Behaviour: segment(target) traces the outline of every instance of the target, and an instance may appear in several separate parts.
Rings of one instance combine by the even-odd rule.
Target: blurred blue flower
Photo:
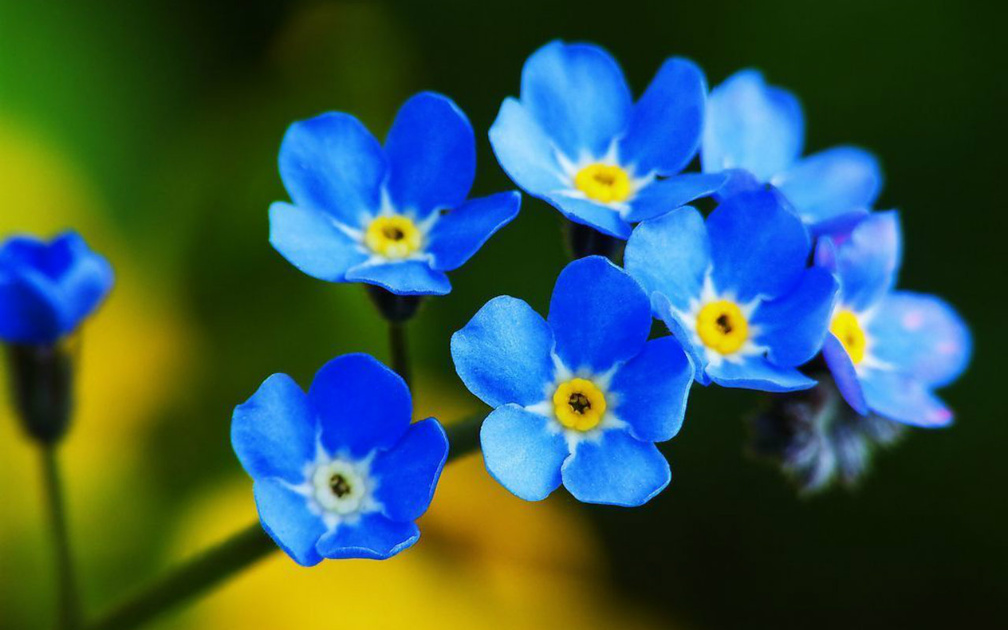
[[[728,199],[713,211],[705,223],[701,214],[691,207],[680,208],[662,218],[640,224],[629,240],[625,254],[625,266],[651,296],[653,309],[685,347],[695,364],[697,381],[705,385],[712,381],[724,386],[774,391],[791,391],[809,388],[816,383],[796,369],[820,352],[838,286],[826,270],[806,267],[811,250],[809,235],[799,219],[785,207],[776,191],[742,192]]]
[[[702,71],[690,61],[673,57],[664,63],[639,101],[635,104],[620,67],[608,53],[597,46],[553,41],[530,55],[522,70],[520,99],[506,98],[488,135],[498,160],[513,181],[527,192],[548,202],[572,221],[625,240],[630,234],[632,223],[659,216],[690,201],[717,191],[727,178],[721,175],[677,175],[696,155],[702,131],[707,86]]]
[[[413,545],[421,535],[414,521],[427,510],[446,459],[449,445],[443,429],[434,418],[411,424],[412,404],[410,392],[401,378],[369,355],[351,354],[335,358],[319,370],[307,394],[288,376],[280,373],[269,377],[249,400],[235,409],[232,424],[232,445],[240,461],[254,481],[255,499],[263,527],[279,546],[298,563],[309,567],[326,558],[359,558],[386,559]]]
[[[76,330],[83,320],[95,311],[110,291],[114,281],[112,268],[106,259],[91,250],[80,236],[73,232],[66,232],[47,242],[30,237],[12,237],[0,245],[0,341],[18,344],[51,344]]]
[[[830,332],[823,347],[823,355],[845,400],[862,415],[871,412],[902,423],[928,427],[948,425],[953,419],[951,411],[931,391],[952,382],[964,371],[970,359],[972,344],[969,328],[952,308],[938,297],[893,290],[901,257],[901,240],[897,212],[874,213],[860,223],[846,238],[822,238],[816,250],[816,263],[834,272],[840,284],[839,300],[832,314]]]
[[[670,480],[669,465],[654,443],[674,438],[682,423],[693,370],[679,343],[672,336],[648,341],[652,318],[647,298],[631,277],[602,257],[592,256],[573,262],[561,272],[555,287],[546,321],[522,301],[505,295],[489,301],[450,342],[457,373],[470,391],[493,408],[479,434],[488,472],[512,493],[525,500],[542,500],[562,483],[576,499],[586,502],[630,506],[642,505],[666,487]]]
[[[882,186],[881,170],[874,155],[855,147],[841,145],[801,159],[804,140],[804,119],[800,103],[792,93],[780,88],[767,85],[759,71],[742,70],[711,91],[708,102],[701,154],[702,171],[706,173],[728,172],[733,175],[724,192],[750,189],[768,183],[778,188],[787,198],[802,219],[815,234],[848,229],[870,210]]]
[[[517,191],[466,200],[475,176],[475,136],[466,115],[448,98],[427,91],[410,98],[399,111],[382,147],[357,119],[345,113],[328,113],[290,125],[282,144],[279,159],[281,177],[294,204],[279,201],[270,207],[270,243],[288,260],[306,274],[331,282],[359,282],[375,285],[399,295],[444,295],[452,289],[445,272],[461,267],[496,231],[517,216],[521,198]]]

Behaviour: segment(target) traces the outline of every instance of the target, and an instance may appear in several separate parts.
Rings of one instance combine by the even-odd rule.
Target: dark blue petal
[[[347,226],[360,227],[376,212],[380,205],[381,186],[386,176],[386,161],[381,146],[365,127],[354,117],[344,113],[332,112],[292,124],[285,135],[280,151],[279,166],[282,179],[290,197],[298,206],[325,211]]]
[[[882,183],[881,169],[875,156],[857,147],[842,146],[826,150],[802,159],[785,172],[772,179],[772,183],[784,193],[806,224],[813,225],[829,221],[852,211],[871,208],[880,190]]]
[[[747,302],[757,297],[772,299],[781,296],[791,289],[800,278],[811,248],[810,237],[799,219],[783,205],[777,193],[770,191],[756,191],[737,195],[725,201],[713,211],[706,221],[710,240],[714,283],[718,291],[732,291],[739,302]]]
[[[448,454],[449,444],[444,430],[436,420],[432,418],[411,425],[402,438],[391,450],[380,453],[372,463],[371,471],[378,484],[374,497],[382,504],[384,514],[394,521],[414,521],[428,509]]]
[[[314,460],[316,450],[317,428],[316,420],[305,393],[290,377],[284,374],[274,374],[264,381],[258,390],[244,403],[236,407],[232,415],[231,435],[232,445],[239,460],[246,471],[255,479],[270,477],[281,478],[293,484],[304,482],[306,464]]]
[[[704,174],[688,173],[653,182],[637,192],[630,202],[631,208],[624,218],[627,222],[635,223],[662,216],[696,199],[713,195],[724,187],[729,178],[727,173]]]
[[[908,375],[882,370],[868,370],[861,379],[865,399],[870,409],[880,415],[905,424],[929,428],[947,426],[953,422],[953,414],[922,382]]]
[[[764,358],[753,356],[738,364],[724,361],[719,365],[708,364],[706,370],[711,379],[720,385],[727,387],[750,389],[772,392],[787,392],[808,389],[815,385],[816,381],[804,375],[795,368],[776,366]]]
[[[532,405],[549,398],[548,388],[554,379],[554,367],[551,354],[554,343],[552,331],[543,318],[524,302],[513,297],[501,296],[490,300],[465,326],[451,337],[451,352],[457,373],[468,389],[491,407],[498,407],[512,402],[522,405]]]
[[[349,269],[346,274],[346,282],[361,282],[378,286],[398,295],[445,295],[451,291],[451,283],[443,272],[432,269],[426,260],[404,260],[380,263],[365,263]]]
[[[560,41],[553,41],[531,54],[523,68],[521,86],[521,101],[556,146],[573,162],[586,153],[593,157],[604,155],[613,141],[626,127],[631,114],[632,98],[621,70],[616,62],[607,52],[596,46],[588,44],[566,44]]]
[[[935,296],[904,292],[895,292],[883,298],[872,315],[865,323],[866,332],[870,342],[869,350],[873,358],[932,387],[939,387],[954,381],[968,365],[972,351],[972,340],[968,326],[950,305]]]
[[[489,131],[489,138],[495,155],[503,169],[516,184],[531,194],[541,197],[570,187],[571,183],[560,167],[552,141],[532,116],[528,109],[515,99],[509,97],[503,103],[497,117]]]
[[[618,369],[609,388],[616,398],[614,410],[618,418],[628,424],[631,435],[641,441],[658,442],[670,439],[678,433],[683,421],[688,395],[694,376],[694,369],[681,344],[674,337],[663,337],[646,342],[642,352]]]
[[[564,485],[573,496],[582,502],[633,507],[644,504],[663,490],[672,479],[668,462],[653,443],[636,440],[627,432],[620,430],[604,430],[598,440],[587,439],[579,443],[575,452],[563,465],[562,474]]]
[[[755,341],[758,345],[767,347],[770,360],[778,366],[788,367],[799,366],[810,360],[820,351],[827,332],[837,293],[837,283],[828,271],[818,268],[804,270],[798,283],[792,291],[777,299],[761,303],[753,314],[753,323],[759,332]]]
[[[604,234],[626,240],[629,236],[632,229],[630,224],[622,218],[618,211],[608,206],[600,204],[590,200],[572,197],[562,194],[546,195],[545,200],[555,207],[571,221],[579,224],[588,226]]]
[[[861,415],[867,415],[869,411],[855,367],[848,353],[839,340],[833,334],[828,334],[824,341],[823,350],[823,355],[839,391],[850,406]]]
[[[394,521],[375,511],[361,516],[358,522],[342,524],[335,530],[322,536],[317,545],[318,553],[325,558],[338,559],[359,558],[381,560],[387,559],[414,545],[419,540],[420,532],[415,523]]]
[[[54,239],[50,245],[47,254],[48,259],[63,271],[54,279],[61,298],[61,309],[62,317],[67,333],[77,327],[82,320],[93,312],[106,297],[114,282],[114,276],[111,266],[105,258],[91,251],[83,239],[77,233],[67,232]]]
[[[481,448],[487,470],[494,479],[518,497],[528,501],[538,501],[544,499],[561,484],[560,468],[569,453],[563,434],[550,426],[552,420],[510,403],[493,411],[485,420],[480,431]]]
[[[858,224],[846,239],[838,245],[829,239],[823,239],[817,247],[816,262],[836,274],[840,282],[840,302],[844,307],[858,311],[864,310],[875,303],[892,288],[895,283],[901,258],[901,239],[898,212],[892,211],[873,214]]]
[[[601,256],[592,256],[571,262],[559,275],[551,299],[548,321],[555,337],[555,352],[570,370],[589,368],[598,373],[606,371],[618,362],[627,360],[639,353],[651,331],[651,315],[649,299],[632,277]]]
[[[624,262],[626,269],[644,288],[649,295],[657,292],[663,294],[677,309],[686,310],[691,299],[701,295],[703,280],[711,261],[709,239],[702,215],[693,207],[683,207],[655,220],[643,222],[634,229],[625,249]]]
[[[339,228],[332,215],[320,211],[302,208],[283,202],[276,202],[270,206],[270,243],[279,253],[301,271],[316,278],[332,282],[344,281],[348,269],[365,261],[367,257],[358,243]]]
[[[317,372],[308,394],[310,403],[317,415],[321,430],[322,444],[331,456],[346,452],[355,457],[364,457],[376,449],[390,449],[401,439],[410,423],[412,412],[412,403],[409,389],[401,377],[371,356],[364,354],[347,354],[330,361]]]
[[[498,230],[517,216],[521,201],[520,193],[513,191],[470,200],[437,219],[429,235],[430,240],[426,249],[433,256],[432,267],[440,271],[451,271],[463,265]]]
[[[743,70],[735,74],[710,92],[707,103],[706,119],[701,152],[701,159],[704,173],[740,168],[748,170],[758,179],[764,182],[791,166],[801,153],[804,137],[804,121],[800,103],[789,91],[767,85],[759,71]]]
[[[10,343],[45,344],[54,342],[66,332],[58,308],[59,299],[53,286],[38,273],[22,274],[18,277],[6,277],[0,274],[0,340]]]
[[[706,97],[706,81],[702,70],[691,61],[681,58],[671,58],[666,60],[634,108],[626,132],[620,143],[620,158],[623,163],[633,166],[638,175],[653,173],[668,176],[679,172],[692,160],[699,146],[702,132]]]
[[[306,498],[291,490],[284,481],[271,478],[264,478],[256,481],[254,485],[255,500],[262,526],[269,536],[293,559],[302,566],[312,566],[317,564],[323,559],[316,550],[316,544],[325,531],[325,527],[321,519],[309,511]]]
[[[389,165],[387,188],[394,206],[400,212],[411,211],[421,218],[438,209],[453,208],[464,202],[473,183],[476,164],[474,132],[466,116],[453,101],[439,94],[424,91],[409,99],[400,109],[386,139],[385,149]]]

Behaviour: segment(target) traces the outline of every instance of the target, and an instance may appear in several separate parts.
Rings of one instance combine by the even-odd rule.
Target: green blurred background
[[[510,188],[484,136],[504,96],[517,93],[522,61],[552,38],[597,41],[616,55],[638,94],[667,55],[687,55],[704,67],[712,84],[749,65],[799,94],[806,108],[809,151],[852,142],[876,151],[888,176],[880,206],[901,208],[907,241],[902,286],[940,294],[956,304],[974,328],[977,352],[968,374],[944,393],[959,417],[949,431],[917,432],[881,458],[864,486],[801,500],[773,468],[745,456],[746,416],[758,397],[741,391],[695,389],[682,433],[665,448],[674,470],[672,486],[641,510],[579,506],[562,492],[542,504],[526,505],[494,486],[475,457],[447,469],[417,548],[387,563],[344,562],[304,571],[278,555],[197,605],[163,620],[161,628],[611,627],[792,628],[991,627],[1004,618],[1008,581],[1003,405],[996,403],[996,366],[1008,353],[1003,324],[1005,218],[1002,190],[1008,57],[1000,20],[987,3],[854,0],[837,4],[789,0],[635,3],[351,3],[177,0],[0,3],[0,234],[75,227],[112,259],[119,275],[116,292],[85,333],[80,416],[65,450],[72,524],[88,609],[95,612],[186,555],[253,519],[251,488],[230,450],[229,412],[271,372],[286,371],[306,385],[317,367],[334,355],[360,350],[387,359],[385,334],[359,286],[323,284],[299,273],[268,246],[266,208],[285,196],[275,165],[280,138],[289,122],[331,109],[353,112],[381,137],[402,100],[421,88],[446,92],[468,113],[477,131],[480,164],[474,194]],[[418,364],[418,411],[452,420],[477,407],[452,372],[447,340],[488,298],[501,294],[519,295],[544,312],[555,276],[566,261],[557,213],[526,197],[521,215],[452,278],[452,295],[429,302],[412,327],[412,344]],[[52,577],[34,453],[16,431],[3,393],[0,397],[0,629],[49,626]]]

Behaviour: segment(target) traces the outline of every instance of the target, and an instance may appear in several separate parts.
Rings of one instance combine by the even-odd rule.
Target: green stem
[[[56,453],[56,447],[52,444],[44,444],[41,451],[43,479],[56,557],[56,568],[58,583],[58,628],[65,630],[73,630],[78,627],[81,619],[79,598],[72,563],[63,488]]]
[[[389,337],[392,365],[393,370],[399,374],[406,382],[407,386],[411,386],[411,374],[408,345],[407,324],[404,322],[389,322]]]

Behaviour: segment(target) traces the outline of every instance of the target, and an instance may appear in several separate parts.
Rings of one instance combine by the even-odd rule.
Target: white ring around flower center
[[[360,509],[367,492],[366,481],[353,463],[339,459],[334,459],[317,466],[311,476],[314,497],[319,507],[326,511],[340,515],[346,515],[354,513]]]

